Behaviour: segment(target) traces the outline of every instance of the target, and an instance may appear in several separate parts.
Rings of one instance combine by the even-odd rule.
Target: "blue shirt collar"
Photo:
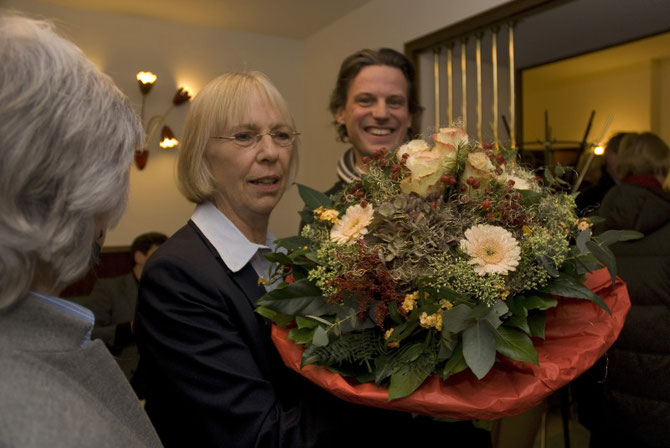
[[[90,324],[90,328],[82,340],[79,345],[82,347],[91,342],[91,334],[95,320],[94,315],[89,309],[77,304],[61,298],[31,291],[31,294],[42,301],[54,307],[71,315],[73,315],[85,321]]]

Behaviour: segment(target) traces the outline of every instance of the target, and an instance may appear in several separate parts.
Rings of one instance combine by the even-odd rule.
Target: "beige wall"
[[[77,10],[32,0],[0,0],[0,7],[17,10],[55,20],[71,39],[119,85],[139,108],[141,98],[135,77],[138,70],[150,70],[160,76],[147,101],[147,116],[163,112],[177,87],[184,82],[197,91],[209,80],[221,73],[232,70],[257,69],[267,73],[287,99],[302,135],[298,181],[318,189],[326,189],[336,181],[335,164],[347,145],[336,142],[330,114],[325,110],[341,59],[360,48],[387,46],[402,51],[406,42],[503,3],[503,0],[473,0],[466,2],[455,0],[374,0],[304,40],[290,39],[204,27],[198,27],[142,18]],[[171,234],[186,222],[194,207],[178,193],[174,180],[175,151],[164,151],[154,145],[146,168],[142,171],[132,168],[130,197],[127,211],[119,225],[109,232],[106,245],[126,245],[139,233],[155,230]],[[269,229],[277,236],[287,236],[297,232],[301,203],[295,187],[291,187],[273,214]],[[183,121],[188,105],[173,110],[167,121],[179,137],[182,133]]]

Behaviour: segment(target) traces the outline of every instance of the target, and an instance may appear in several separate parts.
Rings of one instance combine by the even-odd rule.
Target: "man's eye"
[[[251,133],[247,132],[241,132],[233,135],[233,136],[237,142],[241,143],[245,143],[249,142],[253,139],[253,135]]]
[[[401,98],[392,98],[388,100],[388,105],[392,107],[403,107],[405,104],[405,100]]]
[[[356,103],[359,105],[364,106],[369,106],[373,104],[373,99],[368,97],[361,97],[356,99]]]

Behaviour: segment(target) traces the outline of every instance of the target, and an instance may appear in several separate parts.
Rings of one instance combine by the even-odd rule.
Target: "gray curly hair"
[[[51,24],[23,17],[15,13],[0,11],[0,145],[0,277],[0,308],[8,306],[22,296],[38,281],[54,289],[63,287],[83,274],[90,265],[96,222],[106,226],[115,224],[122,215],[127,200],[129,169],[135,148],[143,139],[141,124],[126,98],[108,76],[101,73],[74,44],[56,34]]]

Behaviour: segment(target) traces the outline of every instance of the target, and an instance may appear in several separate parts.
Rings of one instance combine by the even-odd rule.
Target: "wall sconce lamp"
[[[143,125],[146,137],[145,144],[141,149],[137,149],[135,153],[135,162],[138,169],[142,170],[147,163],[149,151],[149,145],[153,140],[159,128],[162,126],[161,133],[161,141],[158,145],[162,148],[175,148],[179,143],[171,129],[165,124],[166,118],[173,108],[188,102],[192,98],[191,94],[186,87],[180,87],[175,94],[170,105],[162,115],[154,115],[145,122],[145,108],[146,98],[157,79],[156,75],[150,72],[141,71],[136,75],[138,82],[139,88],[142,94],[142,100],[140,117]]]

